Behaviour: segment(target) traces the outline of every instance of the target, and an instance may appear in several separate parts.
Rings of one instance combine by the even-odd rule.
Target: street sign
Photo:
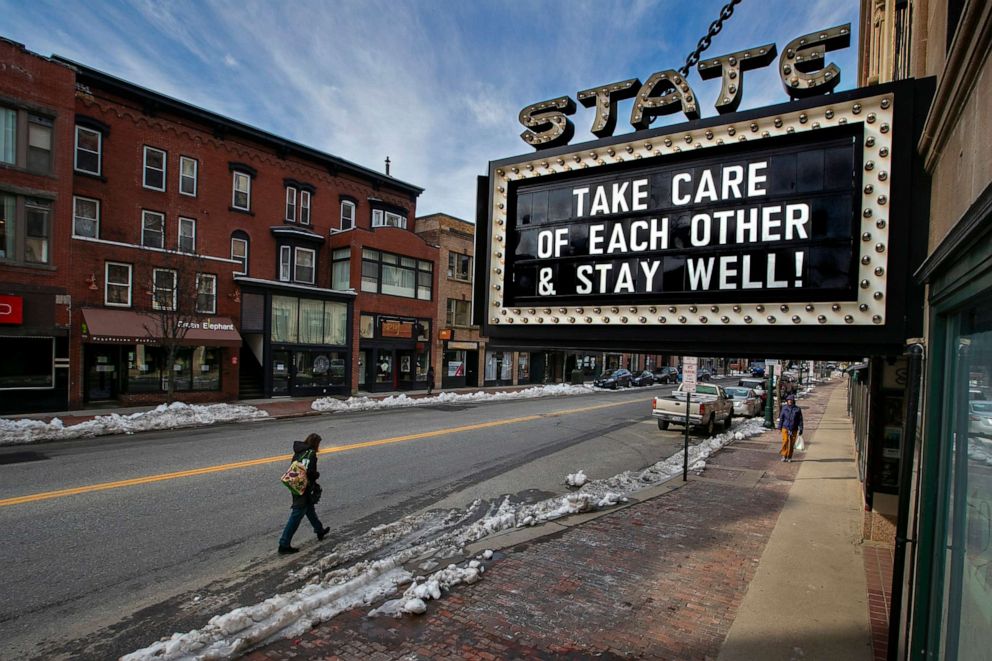
[[[694,392],[697,384],[697,374],[698,358],[685,356],[683,359],[683,390],[688,393]]]

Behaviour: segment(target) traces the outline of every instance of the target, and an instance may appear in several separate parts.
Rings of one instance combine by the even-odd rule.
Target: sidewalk
[[[781,463],[777,454],[780,439],[775,431],[730,445],[710,459],[702,475],[643,492],[627,507],[565,519],[535,528],[516,530],[466,549],[467,555],[498,548],[480,583],[457,587],[418,616],[367,618],[368,608],[347,612],[293,640],[280,640],[247,656],[253,661],[276,659],[501,659],[505,658],[800,659],[868,659],[872,658],[864,568],[858,531],[861,519],[851,426],[845,415],[843,387],[825,386],[803,401],[809,450],[792,463]]]

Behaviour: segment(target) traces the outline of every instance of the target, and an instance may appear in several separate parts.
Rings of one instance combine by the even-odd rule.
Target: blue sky
[[[473,221],[476,176],[486,172],[489,161],[532,151],[519,137],[518,112],[527,104],[634,77],[646,80],[654,71],[679,68],[724,5],[724,0],[502,0],[338,0],[318,2],[235,0],[200,1],[0,0],[0,34],[44,55],[58,54],[152,89],[381,171],[388,154],[394,176],[426,189],[418,203],[418,215],[442,211]],[[743,0],[707,52],[712,56],[773,42],[780,48],[797,36],[850,21],[854,34],[850,48],[826,54],[842,71],[841,90],[857,84],[857,0]],[[742,109],[787,101],[774,66],[746,74]],[[690,75],[704,117],[717,114],[712,104],[720,86],[717,80],[702,81],[694,70]],[[578,106],[574,143],[591,139],[592,110]],[[616,134],[629,132],[630,100],[621,104]],[[672,115],[654,124],[679,121],[682,115]]]

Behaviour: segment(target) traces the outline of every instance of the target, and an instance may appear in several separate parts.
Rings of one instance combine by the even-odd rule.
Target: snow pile
[[[342,400],[331,397],[316,399],[310,408],[323,412],[361,411],[420,406],[434,406],[439,404],[470,403],[526,399],[554,396],[584,395],[600,391],[589,386],[580,386],[565,384],[555,384],[527,388],[522,390],[489,392],[481,391],[466,393],[443,392],[433,396],[413,398],[403,394],[377,399],[364,396]]]
[[[426,601],[440,599],[442,595],[442,590],[448,591],[453,587],[460,584],[472,584],[480,580],[485,568],[478,559],[474,559],[462,567],[452,564],[428,577],[422,582],[415,580],[399,598],[387,601],[377,608],[369,612],[370,617],[385,615],[395,617],[401,617],[404,613],[413,614],[423,614],[427,611]],[[492,557],[492,552],[487,550],[488,557]]]
[[[566,486],[581,487],[589,480],[581,468],[580,470],[573,474],[567,474],[565,481]]]
[[[167,661],[173,659],[213,659],[230,658],[278,638],[294,636],[351,608],[370,604],[394,593],[401,585],[410,584],[401,595],[373,610],[371,614],[396,616],[427,611],[426,601],[439,599],[445,591],[458,584],[478,581],[484,568],[477,559],[464,566],[450,565],[424,579],[415,580],[402,566],[417,559],[462,557],[465,546],[506,530],[534,525],[573,514],[606,508],[625,501],[635,492],[661,483],[681,473],[683,457],[681,451],[642,470],[624,472],[604,480],[586,480],[578,491],[532,503],[513,503],[508,495],[497,504],[475,501],[466,509],[420,513],[370,529],[367,533],[339,544],[331,553],[290,573],[290,578],[307,580],[306,586],[270,598],[264,602],[212,618],[202,629],[175,635],[123,657],[122,661]],[[730,442],[764,433],[761,420],[736,421],[733,428],[690,448],[689,469],[701,471],[708,457]],[[490,550],[481,555],[488,560],[493,556]]]
[[[130,434],[141,431],[187,427],[268,417],[268,413],[251,406],[223,404],[199,405],[175,402],[168,405],[162,404],[152,410],[125,415],[114,413],[66,427],[60,418],[54,418],[49,422],[28,419],[14,420],[0,418],[0,444],[19,444],[50,440],[61,440],[113,434]]]

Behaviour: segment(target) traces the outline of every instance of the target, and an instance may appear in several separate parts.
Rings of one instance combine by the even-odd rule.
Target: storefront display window
[[[358,385],[362,386],[366,384],[366,375],[367,355],[367,351],[359,351],[358,364]]]
[[[417,381],[427,381],[427,372],[429,365],[429,354],[425,351],[416,354],[416,372],[415,377]]]
[[[509,382],[512,378],[512,356],[511,352],[486,352],[485,381],[497,381],[497,380]]]
[[[381,353],[378,358],[375,371],[376,379],[376,383],[380,384],[391,383],[392,381],[392,356],[388,353]]]
[[[0,363],[0,390],[14,388],[54,388],[54,338],[48,337],[33,338],[29,337],[4,337],[5,350],[3,359]]]
[[[375,316],[362,314],[360,320],[360,338],[374,338],[375,334]]]
[[[223,351],[218,347],[196,346],[198,347],[179,347],[171,368],[174,375],[174,391],[206,391],[221,390],[220,364]],[[126,350],[127,366],[127,376],[126,393],[138,393],[164,392],[168,391],[167,348],[160,346],[140,344]]]
[[[518,354],[518,383],[529,383],[530,377],[530,354],[528,353],[522,352]]]
[[[192,363],[192,378],[194,390],[220,390],[220,362],[221,352],[218,348],[199,346],[194,348]]]
[[[948,326],[958,329],[949,336],[946,377],[945,410],[949,412],[944,439],[948,454],[942,512],[946,528],[942,565],[943,595],[940,614],[943,620],[939,658],[956,659],[985,658],[985,653],[992,644],[992,482],[989,478],[989,465],[992,461],[992,300],[959,314]]]
[[[461,350],[449,351],[445,352],[445,357],[446,371],[444,376],[453,378],[458,377],[464,378],[465,374],[465,370],[466,352]]]
[[[324,387],[345,385],[345,368],[347,355],[343,352],[332,352],[308,350],[295,352],[295,362],[294,387]]]

